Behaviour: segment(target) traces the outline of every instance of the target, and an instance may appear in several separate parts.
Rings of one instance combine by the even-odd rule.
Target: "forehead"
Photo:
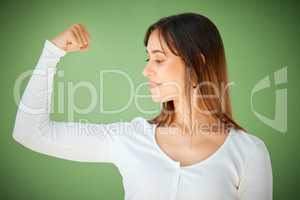
[[[151,33],[149,37],[148,42],[146,49],[146,52],[150,53],[154,50],[159,50],[165,52],[166,54],[170,51],[169,50],[165,41],[161,35],[159,35],[159,31],[156,29]]]

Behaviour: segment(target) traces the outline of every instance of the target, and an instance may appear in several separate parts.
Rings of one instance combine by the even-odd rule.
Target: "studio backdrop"
[[[121,176],[114,165],[107,163],[85,163],[64,160],[36,153],[19,144],[11,138],[19,99],[30,77],[31,71],[37,62],[46,39],[51,39],[74,23],[80,23],[86,26],[91,35],[91,45],[89,51],[70,53],[60,61],[54,82],[53,103],[51,107],[51,119],[59,121],[77,121],[95,123],[108,123],[118,121],[128,121],[137,116],[142,116],[149,119],[158,114],[161,106],[153,102],[150,98],[146,79],[142,73],[146,63],[146,54],[143,42],[145,32],[148,26],[162,17],[185,12],[195,12],[209,17],[218,27],[224,43],[230,82],[230,92],[234,117],[240,125],[264,141],[270,152],[273,170],[273,200],[292,199],[299,199],[299,177],[300,156],[298,155],[300,138],[299,125],[299,87],[300,63],[299,54],[300,50],[299,1],[241,1],[235,0],[219,1],[215,0],[141,1],[96,1],[91,0],[61,1],[20,1],[12,0],[0,2],[0,45],[0,89],[1,93],[0,104],[0,199],[28,199],[35,200],[70,199],[74,200],[90,199],[124,199],[124,193]]]

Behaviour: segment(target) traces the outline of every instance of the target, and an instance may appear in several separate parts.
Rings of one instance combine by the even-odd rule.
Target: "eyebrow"
[[[153,50],[150,52],[154,54],[155,53],[161,53],[165,55],[166,55],[163,51],[159,50]],[[146,52],[148,55],[148,50],[146,48]]]

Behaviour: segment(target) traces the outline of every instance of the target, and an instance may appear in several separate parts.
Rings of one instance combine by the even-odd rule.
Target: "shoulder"
[[[260,137],[255,135],[250,132],[246,132],[242,130],[233,129],[231,144],[231,153],[238,156],[243,163],[245,163],[249,161],[249,160],[262,159],[269,160],[270,158],[269,152],[265,143]]]
[[[135,138],[141,136],[148,136],[150,137],[154,127],[153,128],[153,124],[150,124],[146,118],[138,116],[130,119],[125,122],[121,122],[112,123],[117,126],[122,126],[124,129],[124,125],[126,129],[127,130],[122,132],[123,135],[127,135],[131,137],[129,138]]]
[[[153,129],[153,124],[150,124],[147,119],[143,118],[145,117],[138,116],[136,117],[134,117],[130,122],[132,130],[134,131],[143,133],[148,132]]]
[[[150,126],[153,124],[150,124],[146,118],[139,116],[135,116],[137,117],[132,118],[130,122],[132,125],[139,125]]]
[[[247,151],[251,150],[253,151],[266,148],[265,142],[258,136],[257,136],[250,132],[246,132],[242,130],[233,129],[233,142],[236,146],[240,147],[244,147],[247,148]]]

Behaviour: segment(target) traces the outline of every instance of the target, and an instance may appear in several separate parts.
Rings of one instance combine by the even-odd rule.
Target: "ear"
[[[201,58],[204,64],[206,61],[205,56],[201,53],[200,54]]]
[[[198,78],[194,69],[192,69],[191,74],[191,83],[193,88],[196,88],[198,82]]]

